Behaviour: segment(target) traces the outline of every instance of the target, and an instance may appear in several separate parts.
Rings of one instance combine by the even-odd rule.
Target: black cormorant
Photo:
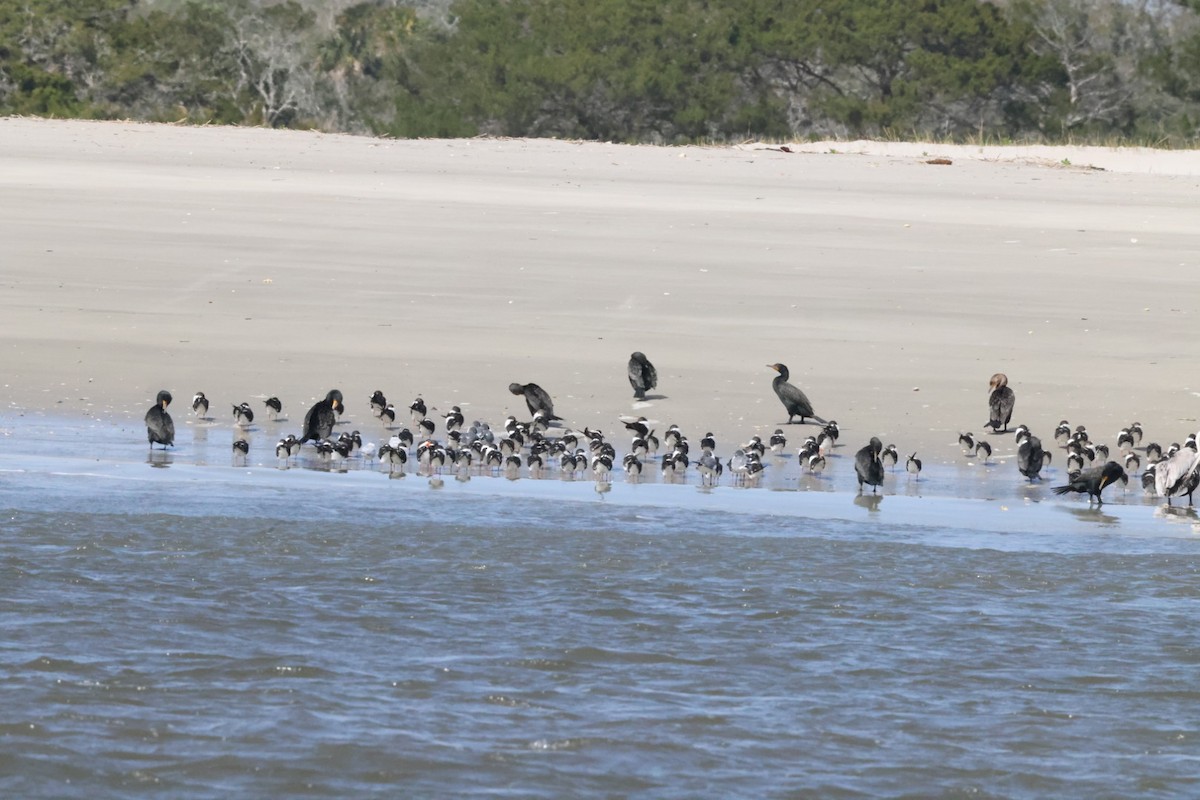
[[[1127,475],[1121,465],[1114,461],[1110,461],[1100,467],[1096,467],[1085,470],[1074,476],[1067,485],[1054,487],[1053,492],[1057,495],[1063,495],[1069,492],[1085,493],[1089,494],[1089,501],[1094,497],[1098,505],[1103,503],[1101,492],[1108,485],[1118,480],[1127,481]]]
[[[164,449],[168,446],[173,446],[175,430],[172,418],[167,411],[167,407],[172,401],[172,396],[167,390],[160,390],[157,395],[155,404],[148,410],[145,416],[148,441],[151,448],[156,444],[162,444]]]
[[[534,383],[523,384],[519,383],[511,383],[508,388],[513,395],[524,395],[530,414],[535,415],[542,411],[547,420],[562,420],[554,412],[553,403],[548,393],[542,388]]]
[[[1011,419],[1015,401],[1015,393],[1007,386],[1008,380],[1006,375],[1002,373],[996,373],[991,378],[989,384],[989,406],[990,418],[984,427],[991,427],[994,431],[1000,431],[1003,426],[1003,432],[1007,432],[1007,425]]]
[[[864,484],[871,484],[873,495],[876,491],[876,487],[880,486],[884,479],[884,470],[880,455],[883,449],[882,442],[876,437],[872,437],[868,445],[860,449],[855,455],[855,467],[860,493]]]
[[[781,363],[766,365],[780,374],[772,382],[773,388],[789,415],[787,423],[792,425],[794,416],[801,416],[800,424],[804,424],[806,418],[811,418],[819,424],[826,425],[826,421],[816,415],[808,398],[801,390],[788,382],[790,374],[787,366]]]
[[[1026,431],[1019,442],[1017,463],[1020,473],[1032,482],[1035,478],[1040,480],[1040,472],[1047,460],[1046,455],[1039,438]]]
[[[657,386],[657,373],[654,367],[642,352],[633,352],[630,358],[627,369],[629,382],[634,391],[634,397],[640,400],[645,399],[646,392],[653,389]]]
[[[302,445],[307,440],[318,442],[329,437],[336,422],[337,412],[343,405],[343,395],[338,389],[332,389],[327,394],[324,400],[319,401],[312,406],[305,416],[303,427],[303,434],[299,440]]]

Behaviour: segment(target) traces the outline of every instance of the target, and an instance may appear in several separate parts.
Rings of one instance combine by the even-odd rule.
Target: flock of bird
[[[403,476],[410,456],[417,462],[416,472],[433,477],[448,469],[463,480],[474,470],[517,479],[524,468],[531,478],[592,476],[599,486],[608,484],[617,463],[630,481],[638,481],[655,458],[665,482],[683,482],[693,464],[702,486],[715,486],[728,469],[735,484],[753,486],[762,478],[768,451],[777,458],[786,454],[787,438],[780,427],[765,441],[754,435],[722,461],[711,432],[700,438],[696,451],[678,426],[671,425],[660,438],[644,418],[621,420],[633,439],[622,458],[603,432],[586,428],[581,432],[559,427],[550,394],[535,383],[511,383],[508,391],[524,398],[531,417],[527,422],[510,415],[496,432],[485,421],[467,423],[458,405],[440,415],[445,441],[437,439],[438,424],[420,397],[408,406],[409,423],[376,449],[356,431],[333,438],[333,430],[345,408],[343,393],[334,388],[306,412],[300,437],[290,433],[276,444],[276,456],[286,465],[311,441],[320,460],[376,457],[392,476]],[[1167,498],[1187,496],[1189,507],[1200,481],[1200,457],[1195,434],[1165,449],[1155,442],[1142,447],[1143,428],[1136,422],[1119,432],[1116,445],[1121,461],[1113,460],[1109,447],[1092,441],[1085,427],[1062,421],[1054,432],[1055,443],[1066,451],[1067,484],[1052,488],[1056,494],[1079,493],[1101,505],[1105,487],[1127,480],[1142,467],[1141,448],[1147,462],[1140,479],[1145,493]],[[767,366],[778,373],[771,384],[792,423],[809,421],[821,427],[818,434],[807,437],[795,453],[803,471],[812,474],[822,473],[841,433],[837,422],[819,417],[805,393],[789,382],[788,366],[778,362]],[[860,494],[868,485],[875,494],[884,481],[886,468],[899,464],[899,450],[874,437],[854,455],[854,467]],[[1041,480],[1041,471],[1053,458],[1027,426],[1014,427],[1017,470],[1029,481]],[[989,417],[984,426],[994,433],[1008,432],[1016,400],[1006,375],[997,372],[989,381]],[[174,446],[174,424],[167,410],[173,396],[163,389],[145,416],[149,445]],[[628,362],[628,379],[638,400],[657,385],[657,373],[644,354],[635,351]],[[397,410],[378,389],[367,401],[372,414],[389,430],[395,430]],[[958,439],[964,454],[988,461],[993,450],[988,442],[963,432]],[[231,406],[235,423],[245,428],[254,420],[254,410],[245,402]],[[193,413],[207,419],[209,401],[201,391],[192,398]],[[250,443],[240,436],[233,442],[234,458],[247,458]],[[906,472],[918,476],[923,465],[914,452],[906,458]],[[274,396],[265,401],[268,415],[277,419],[283,404]]]

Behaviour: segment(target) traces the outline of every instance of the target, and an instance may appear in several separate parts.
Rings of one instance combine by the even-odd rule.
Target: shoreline
[[[281,131],[0,119],[0,200],[13,267],[3,281],[6,410],[47,409],[139,421],[158,388],[173,391],[177,421],[193,391],[205,391],[217,409],[275,394],[295,420],[333,385],[363,417],[369,393],[379,387],[400,410],[419,395],[439,410],[453,404],[495,426],[506,414],[527,415],[506,384],[534,380],[549,390],[569,425],[615,431],[623,414],[681,426],[693,440],[713,430],[723,456],[752,435],[768,436],[785,418],[764,365],[782,360],[823,417],[837,419],[851,453],[874,435],[935,465],[956,463],[958,432],[982,433],[989,375],[1007,371],[1018,398],[1014,424],[1025,423],[1045,440],[1064,416],[1111,445],[1119,428],[1137,419],[1164,445],[1196,430],[1196,390],[1187,354],[1161,344],[1195,337],[1196,313],[1181,301],[1200,288],[1194,243],[1194,172],[1151,176],[1130,153],[1105,154],[1105,172],[969,159],[935,167],[889,143],[872,143],[876,154],[780,153],[767,147],[678,148],[523,140],[404,141]],[[634,404],[623,372],[632,350],[645,351],[661,373],[655,401]],[[795,448],[816,426],[783,426]],[[1012,454],[1011,436],[990,437],[999,459]]]

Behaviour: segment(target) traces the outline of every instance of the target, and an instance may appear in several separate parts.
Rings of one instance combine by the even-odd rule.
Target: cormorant
[[[1069,492],[1088,493],[1089,501],[1094,497],[1098,505],[1103,503],[1101,495],[1103,489],[1108,485],[1119,480],[1127,482],[1127,475],[1121,465],[1114,461],[1108,461],[1104,466],[1091,468],[1081,472],[1073,477],[1067,485],[1054,487],[1053,492],[1057,495],[1063,495]]]
[[[1035,479],[1040,479],[1040,471],[1048,460],[1040,439],[1026,431],[1020,441],[1018,448],[1018,466],[1020,473],[1031,481]]]
[[[855,469],[858,481],[860,494],[864,484],[872,485],[872,493],[876,493],[876,487],[880,486],[884,479],[884,470],[880,455],[883,449],[882,442],[876,437],[872,437],[868,445],[860,449],[855,455]]]
[[[535,383],[522,384],[518,383],[511,383],[508,388],[513,395],[523,395],[531,415],[536,415],[540,412],[544,412],[546,420],[562,420],[554,412],[553,403],[548,393]]]
[[[806,418],[811,418],[819,424],[826,425],[826,421],[816,415],[808,398],[801,390],[788,382],[790,374],[787,366],[781,363],[766,365],[780,374],[772,380],[772,386],[789,415],[787,424],[792,424],[795,416],[801,416],[800,424],[804,424]]]
[[[989,384],[989,404],[990,418],[984,427],[991,427],[994,432],[999,431],[1003,425],[1003,431],[1007,433],[1007,425],[1011,419],[1015,401],[1015,393],[1007,386],[1008,380],[1006,375],[1002,373],[996,373],[991,378]]]
[[[173,421],[167,410],[167,406],[172,402],[172,396],[167,390],[160,390],[157,395],[155,404],[148,410],[145,416],[148,441],[151,448],[156,444],[162,444],[164,451],[167,446],[172,446],[175,432]]]
[[[643,400],[647,391],[654,389],[657,385],[657,373],[654,367],[642,352],[633,352],[628,363],[628,379],[634,391],[634,399]]]
[[[336,421],[336,413],[343,404],[343,395],[338,389],[331,389],[324,399],[314,404],[306,414],[303,425],[303,434],[299,440],[301,444],[307,441],[319,442],[328,438],[331,434]]]

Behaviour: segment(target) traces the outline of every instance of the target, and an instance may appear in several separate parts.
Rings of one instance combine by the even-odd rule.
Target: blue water
[[[10,422],[0,448],[0,518],[3,522],[0,792],[9,797],[187,796],[642,797],[1179,797],[1194,794],[1200,772],[1200,639],[1194,622],[1200,597],[1195,515],[1117,496],[1101,510],[1016,489],[985,498],[908,495],[904,476],[889,478],[882,500],[865,502],[839,487],[809,492],[621,484],[601,495],[587,482],[447,478],[439,490],[415,475],[398,481],[364,468],[343,474],[255,465],[239,469],[183,450],[162,470],[145,463],[145,450],[106,426],[88,432],[104,455],[46,444],[75,438],[62,424]]]

